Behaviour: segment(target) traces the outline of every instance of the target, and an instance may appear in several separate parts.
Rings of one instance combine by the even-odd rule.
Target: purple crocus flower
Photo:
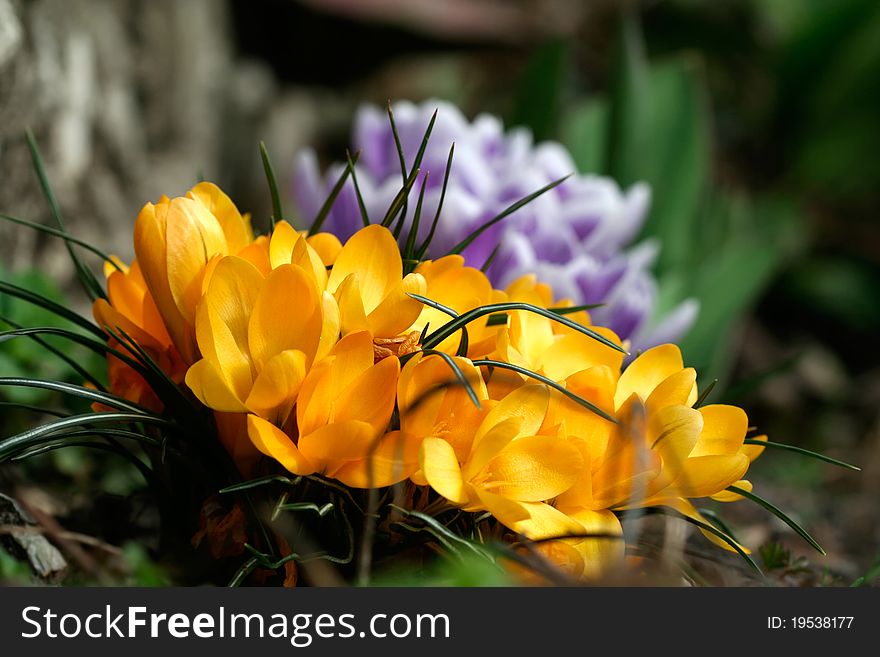
[[[687,300],[663,317],[656,317],[657,285],[651,271],[660,246],[651,240],[628,248],[642,226],[650,203],[650,190],[646,184],[637,184],[623,192],[612,179],[593,175],[572,175],[565,182],[535,199],[482,234],[462,253],[468,265],[481,268],[498,248],[487,274],[496,287],[503,288],[523,274],[532,273],[552,287],[557,298],[570,298],[577,304],[605,304],[590,313],[595,324],[610,327],[623,339],[630,339],[633,351],[678,340],[694,323],[699,308],[696,300]],[[438,115],[420,165],[420,175],[408,199],[409,215],[401,240],[406,239],[421,185],[426,184],[417,242],[426,238],[439,202],[450,146],[455,143],[454,159],[437,229],[428,251],[430,257],[440,257],[504,209],[550,183],[577,170],[571,156],[561,144],[553,142],[534,143],[530,132],[519,127],[505,132],[501,119],[484,113],[469,122],[452,103],[433,100],[418,104],[402,101],[392,107],[407,168],[411,168],[434,110]],[[358,110],[354,128],[354,148],[362,153],[355,170],[369,221],[379,222],[402,185],[400,160],[386,111],[367,104]],[[323,177],[315,153],[307,149],[298,155],[293,194],[302,216],[314,218],[344,169],[344,164],[332,165]],[[322,227],[345,240],[364,224],[352,182],[348,179]]]

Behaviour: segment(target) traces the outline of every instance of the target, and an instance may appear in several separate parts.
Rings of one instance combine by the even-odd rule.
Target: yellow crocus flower
[[[387,486],[407,478],[417,467],[416,458],[417,442],[398,431],[386,433],[394,406],[400,366],[398,358],[390,357],[374,363],[372,336],[368,331],[356,331],[342,338],[322,361],[313,367],[303,382],[297,402],[295,423],[289,423],[287,431],[253,414],[248,417],[249,436],[259,450],[277,461],[290,472],[302,475],[320,473],[354,487],[378,487]]]
[[[202,358],[187,371],[186,383],[203,404],[217,411],[240,413],[251,412],[282,426],[289,417],[306,374],[314,362],[330,351],[338,335],[338,316],[332,296],[318,290],[311,272],[296,264],[282,264],[265,276],[250,262],[235,256],[228,256],[218,261],[197,311],[195,332]]]
[[[198,359],[194,327],[197,306],[202,294],[206,269],[214,256],[236,254],[245,250],[253,241],[253,234],[248,216],[242,216],[228,197],[215,184],[204,182],[192,188],[185,197],[170,199],[164,196],[157,204],[147,203],[139,214],[135,225],[134,238],[135,251],[144,279],[171,338],[185,362],[190,365]]]
[[[341,325],[343,334],[366,329],[376,338],[395,338],[409,329],[422,311],[422,304],[407,295],[411,293],[425,295],[426,283],[422,274],[414,273],[403,276],[402,260],[397,243],[389,229],[379,225],[371,225],[360,230],[351,237],[337,254],[327,282],[327,290],[336,297],[340,311]]]

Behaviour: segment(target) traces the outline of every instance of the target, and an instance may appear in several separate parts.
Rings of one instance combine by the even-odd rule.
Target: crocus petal
[[[285,350],[270,359],[255,380],[245,404],[250,412],[283,426],[292,408],[306,373],[306,354],[297,350]]]
[[[342,244],[336,236],[330,233],[322,232],[308,237],[307,241],[318,254],[326,267],[333,266],[342,248]]]
[[[310,272],[316,285],[319,290],[324,290],[326,286],[328,275],[326,267],[318,254],[302,236],[298,236],[298,239],[294,245],[290,263],[301,266],[305,271]]]
[[[206,406],[215,410],[229,412],[246,412],[247,409],[238,396],[231,388],[226,380],[210,361],[203,359],[191,366],[187,372],[185,382],[199,400]]]
[[[248,429],[248,435],[255,446],[264,454],[276,460],[286,469],[294,474],[305,475],[315,472],[315,467],[301,452],[290,438],[282,430],[265,420],[250,414],[247,421]]]
[[[545,417],[549,401],[549,392],[545,386],[533,385],[525,385],[508,394],[504,399],[489,412],[482,422],[475,435],[473,443],[476,447],[485,434],[502,421],[511,418],[522,418],[522,424],[517,435],[536,435]]]
[[[336,258],[327,286],[328,291],[335,292],[344,279],[350,274],[357,273],[365,311],[368,315],[380,304],[394,284],[402,278],[402,262],[398,245],[388,228],[378,225],[371,225],[360,230],[348,240]]]
[[[296,349],[306,354],[309,366],[316,352],[322,329],[321,303],[313,280],[303,269],[295,265],[284,265],[275,269],[265,281],[255,303],[248,327],[248,345],[255,364],[260,368],[275,355],[287,349]]]
[[[687,460],[681,474],[673,485],[676,491],[681,497],[692,498],[709,496],[719,493],[743,477],[748,468],[749,462],[747,456],[740,454],[733,455],[692,457]]]
[[[315,356],[316,361],[320,360],[326,356],[336,343],[339,338],[341,323],[339,308],[337,302],[331,294],[325,291],[322,295],[321,301],[322,303],[323,321],[321,333],[317,350]]]
[[[657,409],[671,405],[683,405],[692,406],[697,397],[696,382],[696,372],[694,368],[685,368],[669,376],[658,385],[646,400],[646,406],[650,409]]]
[[[424,439],[419,450],[419,464],[425,479],[434,490],[446,499],[456,504],[464,504],[469,500],[468,490],[463,479],[460,467],[453,448],[448,442],[439,438],[429,437]]]
[[[185,197],[178,197],[169,202],[166,232],[166,261],[169,289],[180,313],[189,325],[194,325],[196,308],[201,296],[203,271],[209,260],[217,254],[229,254],[225,237],[217,220],[201,203]]]
[[[368,331],[370,328],[364,307],[363,299],[361,295],[358,275],[354,272],[340,283],[334,294],[339,309],[341,330],[343,334],[359,331]]]
[[[615,405],[618,409],[633,393],[638,394],[642,400],[647,400],[658,385],[671,375],[683,368],[680,350],[674,345],[661,345],[643,353],[628,366],[619,379],[615,399]]]
[[[367,321],[373,335],[377,337],[395,337],[413,325],[423,309],[423,304],[408,295],[415,294],[424,296],[426,292],[426,281],[420,274],[413,273],[408,275],[392,286],[387,295],[375,309],[367,315]]]
[[[378,433],[384,431],[389,423],[395,400],[397,383],[400,367],[398,358],[389,357],[382,360],[368,369],[345,390],[336,390],[339,397],[335,405],[335,421],[358,420],[369,423]]]
[[[740,453],[744,454],[748,457],[750,462],[752,462],[762,454],[765,448],[764,446],[760,445],[745,444],[740,448]],[[765,435],[754,436],[753,440],[763,442],[767,442],[769,436]]]
[[[487,463],[483,470],[487,477],[480,486],[502,496],[526,502],[537,502],[551,499],[567,490],[576,482],[583,467],[583,458],[576,446],[564,439],[548,436],[531,436],[517,439],[509,444]]]
[[[230,255],[237,254],[253,241],[253,234],[248,215],[242,216],[230,198],[215,184],[208,182],[201,182],[193,187],[187,195],[201,202],[218,221],[224,234]]]
[[[725,490],[710,496],[713,500],[721,502],[734,502],[744,499],[742,495],[729,491]],[[732,485],[748,492],[752,492],[753,486],[749,480],[740,480],[733,483]]]
[[[277,222],[271,236],[269,244],[269,256],[271,265],[273,269],[277,268],[285,264],[291,264],[292,253],[295,245],[301,238],[295,229],[286,221]]]
[[[548,504],[539,502],[520,502],[483,490],[475,489],[479,499],[485,507],[500,522],[513,531],[533,540],[539,540],[583,534],[583,527],[580,523]]]
[[[365,458],[376,436],[376,432],[372,426],[364,422],[351,420],[342,422],[335,422],[321,427],[311,433],[300,437],[298,443],[299,450],[316,466],[336,461],[347,461]]]
[[[563,336],[546,349],[540,360],[540,365],[545,375],[555,381],[561,381],[578,372],[598,366],[606,366],[612,371],[620,371],[624,355],[590,337],[578,332],[574,332]],[[620,340],[612,331],[599,327],[592,327],[593,330],[612,340],[615,344],[620,344]]]
[[[394,430],[384,436],[375,450],[364,459],[347,463],[334,473],[334,477],[346,485],[356,488],[380,488],[392,485],[405,479],[411,475],[419,468],[418,455],[421,438]]]
[[[146,284],[159,310],[170,335],[182,357],[189,364],[198,359],[198,352],[190,328],[177,306],[169,288],[166,255],[166,233],[169,205],[167,201],[157,204],[147,203],[140,212],[136,221],[134,231],[134,248]]]
[[[257,270],[248,262],[236,257],[225,257],[218,263],[208,289],[197,310],[196,334],[200,350],[205,358],[212,363],[240,400],[246,399],[253,381],[253,370],[247,345],[248,337],[248,323],[263,279]]]
[[[731,455],[740,452],[748,427],[748,420],[745,412],[737,407],[721,404],[705,406],[699,409],[704,421],[704,427],[699,439],[690,456],[695,457],[710,455]]]

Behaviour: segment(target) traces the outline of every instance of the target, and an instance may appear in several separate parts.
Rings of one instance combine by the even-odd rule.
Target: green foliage
[[[25,336],[0,342],[0,375],[8,377],[28,377],[37,376],[43,379],[67,381],[81,383],[80,379],[72,367],[48,353],[44,346]],[[7,319],[19,326],[55,327],[69,329],[71,325],[49,310],[7,294],[0,293],[0,317]],[[3,280],[23,288],[57,303],[64,304],[62,292],[51,279],[39,270],[29,270],[10,275],[0,272]],[[43,404],[52,398],[51,393],[38,388],[6,387],[0,389],[0,396],[9,401],[27,404]],[[100,371],[97,356],[78,346],[64,341],[46,338],[48,343],[58,348],[91,371]],[[4,322],[0,322],[0,330],[11,328]]]
[[[462,558],[445,560],[437,559],[421,572],[414,572],[411,565],[391,569],[371,580],[371,586],[390,587],[500,587],[516,585],[511,577],[491,562],[477,556],[464,555]]]

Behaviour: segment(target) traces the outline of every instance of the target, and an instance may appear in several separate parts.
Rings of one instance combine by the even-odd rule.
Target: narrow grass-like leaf
[[[321,506],[311,502],[298,502],[296,503],[287,503],[277,505],[275,509],[276,513],[283,511],[310,511],[316,514],[320,517],[323,517],[335,508],[334,504],[329,502]]]
[[[51,213],[60,230],[66,233],[66,228],[59,205],[49,182],[44,163],[34,136],[30,129],[26,129],[25,134],[34,168]],[[65,245],[77,272],[78,277],[84,290],[91,299],[106,298],[106,294],[93,273],[80,259],[70,242],[65,241]]]
[[[496,259],[501,247],[500,241],[492,250],[486,260],[480,268],[480,272],[487,273],[495,260]]]
[[[601,303],[597,303],[595,304],[587,304],[568,307],[562,307],[548,308],[549,311],[560,315],[574,314],[578,312],[591,310],[605,306],[607,304]]]
[[[757,563],[742,548],[733,538],[723,531],[711,524],[702,522],[668,507],[652,507],[644,510],[679,518],[719,538],[727,544],[758,574],[762,577],[765,577]]]
[[[424,196],[428,179],[427,173],[422,182],[412,223],[405,245],[403,256],[404,260],[410,260],[414,259],[415,244],[420,225],[422,208]]]
[[[112,394],[65,382],[17,377],[0,377],[0,386],[23,387],[37,388],[59,392],[81,398],[89,401],[103,404],[109,407],[140,414],[144,417],[156,420],[163,419],[155,415],[150,411],[118,396]]]
[[[527,369],[511,363],[489,359],[472,360],[474,367],[486,366],[513,371],[541,382],[548,386],[553,388],[573,401],[606,420],[615,424],[619,423],[617,419],[592,403],[567,389],[560,384],[544,376]]]
[[[42,308],[88,331],[100,339],[106,339],[107,335],[97,326],[84,317],[66,307],[43,296],[21,287],[4,281],[0,281],[0,292],[23,300],[31,304]]]
[[[834,465],[855,471],[862,471],[859,467],[827,456],[816,452],[792,445],[768,441],[750,439],[748,438],[744,440],[744,444],[751,445],[762,446],[775,449],[779,449],[793,452]]]
[[[54,327],[29,327],[31,328],[16,329],[0,332],[0,342],[16,337],[36,335],[56,335],[86,347],[95,353],[105,356],[109,354],[119,359],[142,374],[149,374],[141,364],[103,342],[99,342],[88,337],[75,332]]]
[[[825,551],[812,536],[795,521],[773,504],[759,496],[736,486],[729,486],[726,490],[740,495],[752,501],[765,509],[780,519],[799,535],[810,545],[822,555],[826,555]]]
[[[721,517],[711,509],[701,508],[699,511],[701,515],[705,517],[714,525],[736,541],[738,540],[735,534]]]
[[[37,344],[50,353],[56,356],[76,373],[84,380],[92,384],[100,391],[106,392],[106,387],[92,374],[71,357],[51,344],[44,340],[36,334],[32,333],[22,337],[28,337]],[[22,326],[3,316],[0,316],[0,321],[12,326],[14,330],[23,330]]]
[[[174,424],[167,419],[136,413],[108,412],[104,413],[93,413],[71,416],[37,427],[33,428],[0,441],[0,463],[23,450],[43,444],[47,441],[56,439],[58,433],[70,428],[119,423],[139,422],[166,427],[170,427]]]
[[[569,178],[571,174],[554,181],[511,205],[493,218],[488,221],[474,231],[467,237],[450,250],[448,254],[459,254],[465,249],[484,232],[496,224],[548,191],[556,187]]]
[[[421,261],[427,252],[434,237],[436,229],[444,202],[449,178],[451,172],[455,146],[454,141],[450,148],[446,166],[438,204],[429,232],[424,241],[418,248],[416,255],[416,259]]]
[[[108,443],[83,440],[79,441],[66,440],[45,445],[10,459],[14,462],[21,462],[56,450],[74,447],[86,448],[109,452],[122,457],[134,466],[140,473],[149,485],[152,481],[154,474],[148,466],[139,458],[130,452]]]
[[[431,516],[417,511],[409,510],[394,504],[389,504],[389,506],[407,517],[412,517],[420,520],[437,535],[441,536],[449,542],[466,548],[476,555],[494,562],[494,556],[487,550],[481,546],[471,541],[466,539],[451,531]]]
[[[444,325],[426,337],[424,346],[432,349],[463,326],[484,316],[501,312],[522,311],[531,312],[548,318],[575,330],[621,353],[628,354],[624,349],[604,336],[565,317],[543,308],[530,304],[518,302],[506,302],[502,303],[489,304],[474,309],[463,314]],[[408,295],[424,303],[430,303],[431,299],[415,294]]]
[[[238,588],[256,568],[259,564],[259,562],[255,557],[251,557],[237,570],[227,585],[230,588]]]
[[[5,408],[9,408],[27,411],[40,414],[51,415],[57,417],[65,417],[70,414],[67,412],[35,405],[10,401],[0,401],[0,409]]]
[[[383,227],[390,227],[397,215],[405,205],[409,194],[419,174],[419,169],[415,169],[395,196],[391,203],[381,224]]]
[[[28,227],[43,233],[61,238],[66,242],[79,246],[100,257],[103,261],[108,262],[118,271],[122,271],[122,269],[116,261],[104,252],[86,241],[71,236],[66,231],[57,229],[38,223],[3,214],[0,214],[0,219]]]
[[[717,384],[719,379],[715,378],[706,387],[704,391],[700,394],[693,407],[696,408],[700,408],[705,402]]]
[[[430,349],[428,350],[423,350],[422,353],[428,355],[436,355],[442,358],[450,368],[459,382],[464,388],[473,404],[479,409],[481,408],[480,402],[471,384],[467,379],[460,367],[455,362],[453,358],[444,352]]]
[[[320,231],[326,218],[331,210],[347,179],[354,171],[354,165],[360,156],[360,152],[357,152],[352,160],[351,158],[348,164],[331,190],[331,192],[320,208],[309,229],[308,234],[312,235]]]
[[[270,218],[270,227],[273,231],[277,221],[283,221],[284,218],[280,195],[276,177],[271,162],[267,148],[264,142],[260,140],[259,148],[264,171],[269,188],[272,202],[273,212]]]
[[[365,227],[369,226],[371,223],[366,206],[364,202],[360,186],[358,182],[355,164],[360,155],[360,151],[356,152],[354,160],[348,150],[346,150],[347,163],[349,167],[356,198],[363,225]]]
[[[442,312],[453,318],[458,318],[459,314],[453,309],[438,302],[426,298],[419,295],[410,295],[418,300],[423,304]],[[457,356],[466,357],[469,346],[469,336],[466,327],[462,327],[462,337],[457,352]],[[420,343],[424,342],[424,330],[423,334],[420,338]],[[426,325],[425,330],[428,330]]]
[[[410,173],[414,172],[420,169],[424,154],[426,150],[437,116],[438,110],[435,110],[429,122],[428,126],[418,149],[413,163],[411,168]],[[398,222],[393,231],[394,237],[398,239],[406,222],[407,208],[407,204],[405,200]]]
[[[301,479],[299,476],[293,479],[280,475],[269,475],[266,476],[234,484],[219,490],[218,493],[225,494],[243,491],[259,487],[276,482],[291,485],[295,485],[299,483]]]

